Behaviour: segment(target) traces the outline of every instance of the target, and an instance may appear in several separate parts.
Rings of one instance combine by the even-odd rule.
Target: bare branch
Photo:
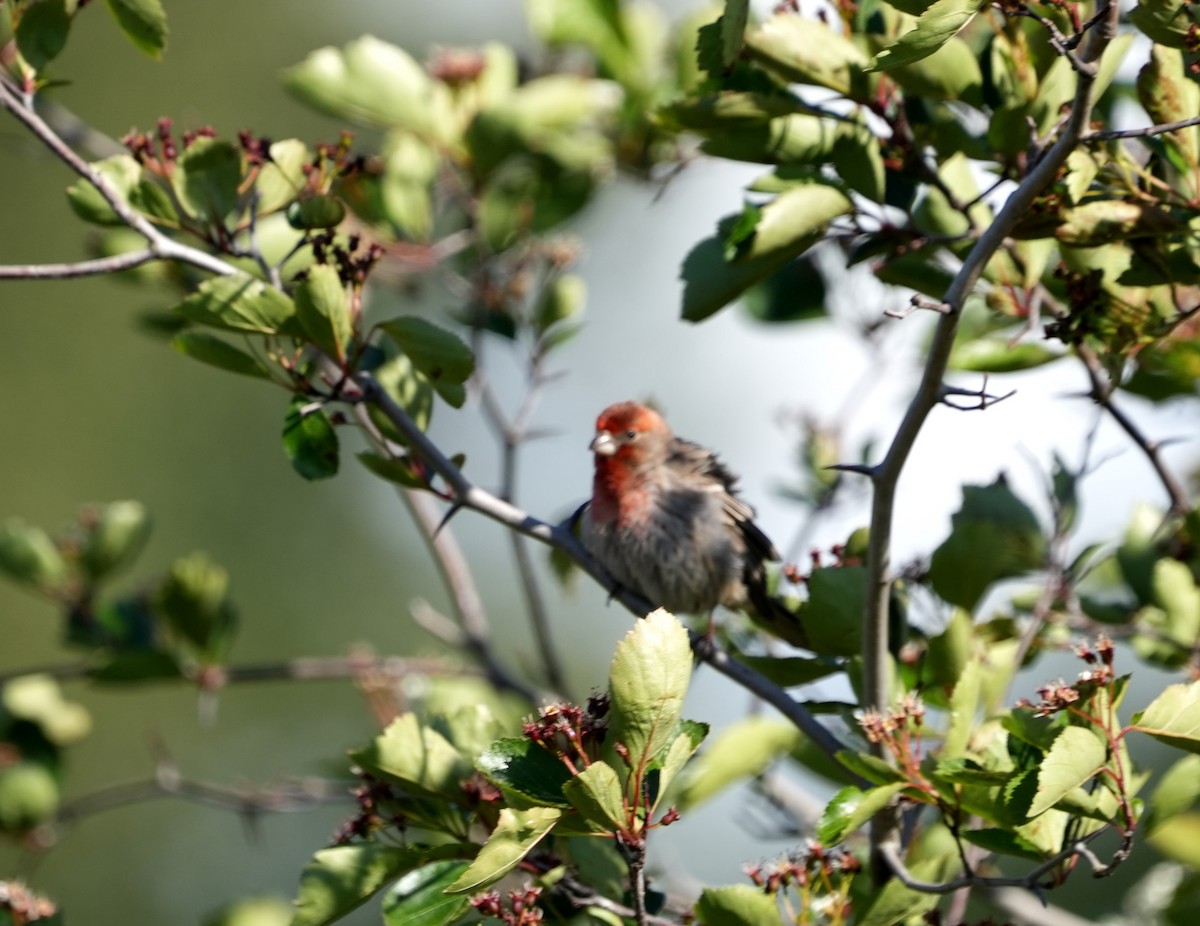
[[[163,259],[161,255],[150,248],[106,257],[75,262],[14,265],[0,265],[0,279],[66,279],[108,274],[137,267],[149,262]]]
[[[1083,141],[1087,142],[1103,140],[1148,137],[1171,132],[1194,126],[1200,125],[1200,115],[1170,123],[1158,124],[1136,129],[1096,131],[1087,134],[1083,137]]]
[[[919,294],[914,294],[911,298],[909,304],[900,310],[886,309],[883,314],[889,317],[897,319],[904,319],[920,310],[926,310],[933,311],[939,314],[946,315],[952,311],[951,306],[947,303],[929,299]]]
[[[983,383],[979,389],[970,389],[952,386],[943,383],[939,391],[939,399],[940,403],[950,408],[961,411],[984,410],[1016,394],[1015,388],[1002,395],[991,394],[986,391],[987,379],[985,374]],[[948,400],[952,396],[970,397],[978,400],[972,404],[960,404]]]
[[[1167,493],[1170,500],[1171,511],[1180,514],[1189,513],[1193,508],[1191,500],[1183,485],[1165,463],[1160,452],[1163,444],[1149,439],[1132,419],[1113,400],[1115,385],[1108,377],[1101,361],[1094,350],[1085,343],[1076,345],[1076,352],[1083,363],[1091,384],[1090,396],[1126,433],[1147,458]]]
[[[173,240],[158,229],[143,215],[132,208],[120,193],[103,174],[76,154],[10,83],[7,79],[0,79],[0,108],[7,110],[73,171],[94,186],[124,224],[141,234],[148,241],[149,249],[159,259],[180,261],[219,275],[232,275],[240,272],[236,267],[209,253]]]

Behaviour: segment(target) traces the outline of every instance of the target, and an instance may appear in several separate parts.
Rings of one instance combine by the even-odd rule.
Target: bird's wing
[[[781,557],[773,543],[754,522],[755,513],[752,507],[737,496],[737,477],[710,451],[695,443],[676,437],[671,441],[668,464],[713,480],[712,491],[722,492],[722,507],[743,535],[749,551],[757,557],[767,561],[778,561]]]

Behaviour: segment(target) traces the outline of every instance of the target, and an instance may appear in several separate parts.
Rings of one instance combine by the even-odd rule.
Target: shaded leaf
[[[283,430],[284,450],[294,469],[306,480],[324,479],[336,475],[339,467],[339,440],[335,429],[324,409],[301,397],[296,397],[290,402]]]
[[[1200,753],[1200,681],[1189,684],[1177,684],[1169,686],[1143,711],[1133,716],[1131,726],[1167,744],[1191,753]]]
[[[44,530],[16,518],[9,518],[0,529],[0,571],[15,581],[41,588],[50,588],[67,578],[68,573],[67,564],[56,544]]]
[[[871,70],[886,70],[923,59],[934,53],[960,32],[985,4],[982,0],[936,0],[919,17],[913,29],[901,36],[895,44],[877,54],[871,65]]]
[[[293,297],[298,321],[309,338],[329,356],[339,361],[345,360],[347,346],[353,338],[353,324],[348,296],[337,269],[331,265],[315,265],[308,270],[306,278],[296,286]]]
[[[572,777],[565,764],[543,747],[526,738],[501,738],[494,742],[479,755],[475,763],[477,768],[491,781],[503,790],[514,792],[532,803],[566,809],[572,804],[564,794],[563,787]]]
[[[210,326],[243,333],[275,334],[285,327],[294,315],[294,305],[287,296],[275,288],[244,274],[208,278],[200,284],[197,290],[175,306],[176,311],[192,321]]]
[[[71,24],[71,14],[68,10],[66,0],[42,0],[25,6],[16,29],[17,46],[23,60],[37,72],[59,55],[66,45]]]
[[[271,379],[269,371],[258,359],[214,335],[205,332],[186,331],[178,333],[170,343],[180,353],[206,364],[226,371],[258,378]]]
[[[160,58],[165,50],[168,30],[165,11],[158,0],[106,0],[107,6],[123,33],[139,49],[154,58]]]
[[[180,203],[188,214],[195,218],[220,222],[234,210],[239,201],[239,188],[242,178],[242,154],[231,143],[214,138],[202,137],[196,139],[177,159],[172,179],[172,186]]]
[[[1058,735],[1038,768],[1037,775],[1037,790],[1028,810],[1028,816],[1034,817],[1050,809],[1069,793],[1093,777],[1105,764],[1107,756],[1105,747],[1095,732],[1085,727],[1069,726]]]
[[[120,500],[102,506],[91,515],[87,540],[79,555],[80,563],[93,580],[99,580],[128,565],[139,555],[149,537],[150,527],[149,517],[144,505],[135,500]]]
[[[689,809],[712,797],[727,787],[760,774],[781,757],[788,754],[799,745],[804,736],[791,724],[767,716],[750,716],[723,728],[696,759],[685,769],[679,779],[675,800],[680,809]]]
[[[415,714],[405,713],[398,717],[365,749],[351,754],[354,761],[371,772],[396,780],[411,788],[452,801],[464,800],[462,783],[469,778],[473,770],[469,760],[435,730],[422,724]]]
[[[469,863],[457,861],[440,861],[417,868],[402,875],[384,897],[382,907],[385,926],[447,926],[458,921],[470,907],[469,897],[447,894],[444,890],[465,871]]]
[[[779,926],[781,920],[775,897],[766,893],[762,889],[743,884],[704,889],[695,905],[695,913],[704,926]]]
[[[626,826],[626,812],[621,781],[616,771],[607,763],[599,760],[593,762],[577,775],[570,778],[563,786],[563,791],[572,805],[584,818],[604,832],[621,832]]]
[[[906,787],[906,782],[895,782],[865,791],[853,786],[843,788],[835,794],[826,807],[816,827],[816,838],[826,845],[835,845],[864,825],[881,810],[888,806],[896,795]]]
[[[379,326],[389,335],[410,360],[415,368],[426,377],[443,399],[455,407],[460,407],[465,399],[465,383],[474,371],[474,356],[465,343],[455,335],[417,316],[405,316],[383,323]]]

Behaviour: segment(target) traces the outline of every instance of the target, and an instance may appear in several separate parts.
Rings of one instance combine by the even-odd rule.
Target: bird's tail
[[[798,616],[779,598],[771,594],[767,586],[765,575],[760,572],[752,581],[747,581],[747,590],[750,606],[748,612],[754,622],[767,631],[794,646],[807,649],[809,645],[808,635]]]

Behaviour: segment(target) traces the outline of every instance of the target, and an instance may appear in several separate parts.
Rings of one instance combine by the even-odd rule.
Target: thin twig
[[[1104,25],[1090,30],[1079,56],[1086,67],[1080,70],[1073,104],[1059,138],[1023,179],[972,248],[942,299],[952,310],[938,318],[919,385],[895,433],[885,457],[871,478],[874,490],[869,537],[864,615],[864,709],[885,710],[889,694],[888,618],[891,589],[891,537],[897,485],[903,469],[928,416],[941,399],[942,386],[965,300],[974,288],[985,266],[1076,147],[1092,115],[1096,62],[1115,34],[1119,5],[1111,0],[1098,5]],[[893,808],[878,815],[872,825],[872,845],[877,848],[898,838],[898,815]],[[884,874],[877,863],[876,874]]]
[[[121,194],[101,172],[76,154],[25,100],[7,79],[0,79],[0,108],[7,110],[50,150],[80,176],[93,185],[124,224],[143,236],[158,259],[180,261],[219,275],[232,275],[241,272],[231,264],[209,253],[173,240],[158,229],[145,216],[133,209]]]
[[[1183,485],[1165,463],[1160,452],[1162,444],[1149,439],[1132,419],[1113,400],[1114,384],[1107,375],[1100,359],[1094,350],[1085,343],[1076,344],[1076,353],[1080,358],[1088,375],[1091,386],[1090,396],[1130,438],[1148,460],[1168,495],[1172,513],[1187,514],[1193,509],[1192,501]]]
[[[1133,129],[1117,130],[1094,131],[1083,136],[1082,141],[1087,142],[1100,140],[1121,139],[1141,137],[1148,137],[1171,132],[1194,126],[1200,125],[1200,116],[1196,116],[1174,122],[1153,125],[1146,127]]]
[[[164,259],[155,250],[147,249],[126,252],[108,257],[73,262],[11,265],[0,265],[0,279],[66,279],[108,274],[134,268],[149,262]]]

